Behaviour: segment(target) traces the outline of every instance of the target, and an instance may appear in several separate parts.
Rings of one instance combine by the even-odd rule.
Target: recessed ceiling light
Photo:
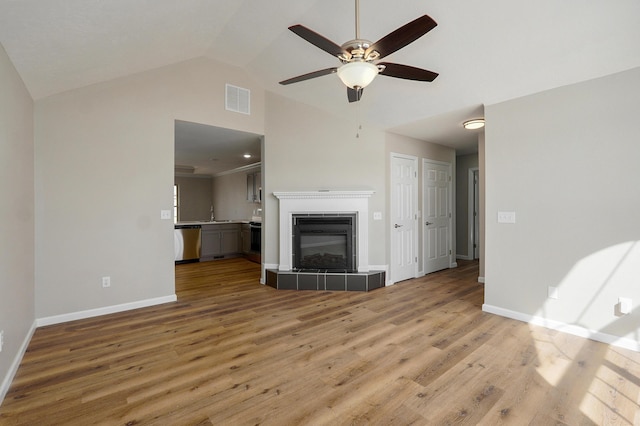
[[[463,127],[466,129],[471,130],[479,129],[485,126],[485,122],[484,118],[479,118],[475,119],[469,120],[463,123]]]
[[[251,154],[244,154],[244,156],[243,154],[244,158],[251,158]]]

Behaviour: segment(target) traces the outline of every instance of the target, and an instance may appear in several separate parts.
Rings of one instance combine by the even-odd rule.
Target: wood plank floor
[[[576,425],[640,425],[640,354],[481,312],[483,289],[477,282],[477,262],[461,262],[462,266],[366,293],[350,292],[281,291],[259,284],[260,266],[240,258],[199,264],[178,265],[175,275],[179,302],[37,329],[0,411],[0,425],[299,425],[445,425],[449,424]]]

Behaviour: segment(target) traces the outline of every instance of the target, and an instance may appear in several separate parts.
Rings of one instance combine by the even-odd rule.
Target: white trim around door
[[[479,258],[478,252],[479,250],[479,198],[479,168],[469,168],[468,173],[468,244],[467,259],[472,260]]]

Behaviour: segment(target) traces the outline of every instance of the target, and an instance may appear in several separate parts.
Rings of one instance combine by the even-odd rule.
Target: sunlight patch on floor
[[[596,424],[615,424],[636,425],[638,419],[626,418],[618,413],[631,413],[640,411],[640,407],[638,404],[639,386],[611,369],[610,367],[602,365],[598,370],[580,404],[580,410],[590,419]],[[611,351],[607,355],[607,359],[611,356]]]

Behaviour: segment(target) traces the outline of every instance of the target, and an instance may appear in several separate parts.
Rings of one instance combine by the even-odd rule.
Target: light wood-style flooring
[[[476,262],[462,262],[460,267],[368,292],[281,291],[259,284],[260,266],[242,259],[176,266],[178,302],[37,329],[0,411],[0,425],[446,425],[450,424],[489,425],[640,425],[640,354],[481,312],[484,288],[476,282],[478,271]]]

